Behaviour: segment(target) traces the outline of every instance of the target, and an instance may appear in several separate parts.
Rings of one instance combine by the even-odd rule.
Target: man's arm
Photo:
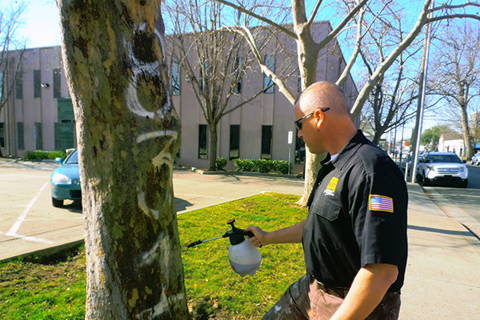
[[[253,232],[255,236],[250,239],[251,243],[257,247],[264,246],[268,244],[281,243],[298,243],[302,241],[303,228],[306,220],[303,221],[289,227],[270,232],[265,232],[260,228],[256,226],[250,226],[245,230]]]
[[[330,320],[363,320],[374,310],[384,297],[389,287],[396,281],[398,274],[398,270],[397,266],[388,264],[372,264],[364,267],[359,270],[345,299],[341,306],[335,313]]]

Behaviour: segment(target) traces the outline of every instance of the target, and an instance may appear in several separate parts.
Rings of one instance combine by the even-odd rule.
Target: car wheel
[[[63,207],[63,200],[52,198],[52,205],[55,207]]]
[[[462,188],[466,188],[468,185],[468,179],[464,179],[466,180],[462,180],[460,183],[460,187]]]

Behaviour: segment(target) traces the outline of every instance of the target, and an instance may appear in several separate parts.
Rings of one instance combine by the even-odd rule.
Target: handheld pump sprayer
[[[229,259],[231,267],[234,271],[242,276],[249,275],[254,275],[261,263],[261,255],[257,248],[251,244],[245,237],[254,237],[253,232],[245,231],[234,226],[235,218],[227,222],[231,227],[231,229],[221,236],[216,237],[209,239],[196,241],[187,245],[187,249],[206,242],[223,238],[229,238],[231,246],[229,248]]]

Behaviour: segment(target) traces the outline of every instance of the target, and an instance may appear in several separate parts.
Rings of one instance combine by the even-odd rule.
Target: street
[[[471,229],[480,237],[480,167],[468,165],[469,175],[469,183],[467,188],[460,188],[435,186],[423,187],[426,193],[445,214],[458,220],[467,227]]]

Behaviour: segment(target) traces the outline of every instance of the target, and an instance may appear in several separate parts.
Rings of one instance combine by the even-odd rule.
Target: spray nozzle
[[[229,237],[231,245],[239,244],[245,240],[244,236],[252,237],[254,236],[252,232],[246,231],[238,228],[234,226],[235,220],[236,219],[233,219],[226,222],[233,228],[225,233],[224,237]]]

